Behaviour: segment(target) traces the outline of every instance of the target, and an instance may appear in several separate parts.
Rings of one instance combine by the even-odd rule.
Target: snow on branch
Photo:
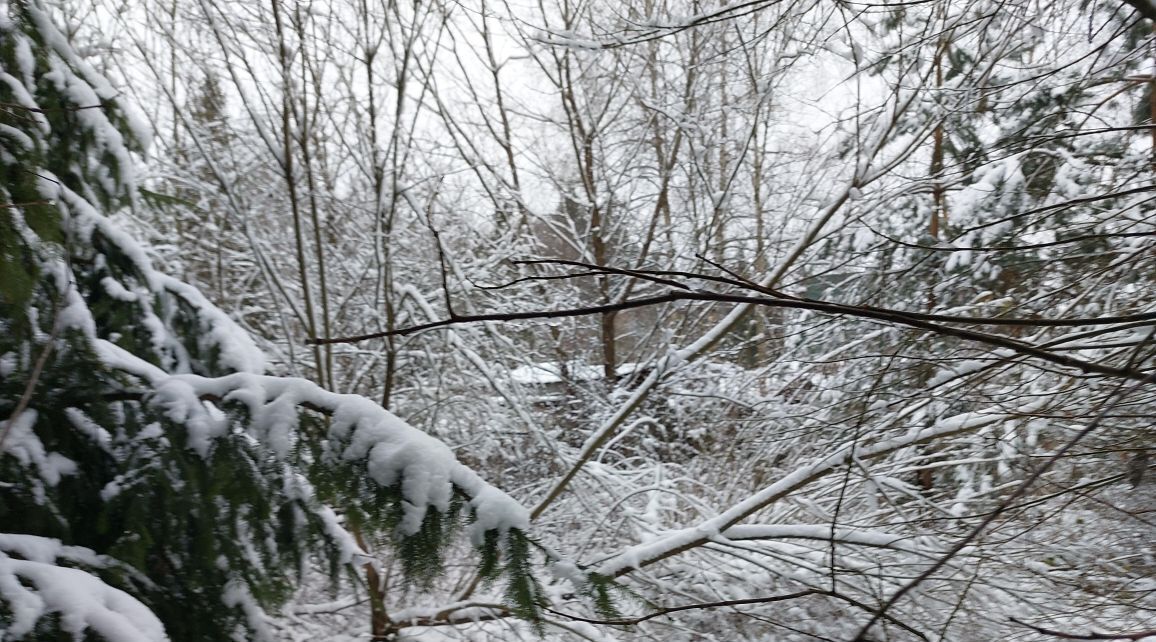
[[[330,453],[335,462],[363,463],[370,477],[382,487],[400,486],[403,500],[403,520],[399,527],[403,535],[417,534],[429,508],[447,511],[455,488],[467,496],[476,518],[471,527],[472,542],[480,546],[486,531],[527,530],[529,523],[529,511],[510,496],[484,481],[476,472],[460,463],[447,445],[415,428],[369,399],[357,395],[332,393],[305,379],[239,373],[215,378],[192,375],[171,375],[106,341],[95,342],[103,360],[111,366],[147,380],[153,391],[153,402],[162,406],[169,417],[188,427],[188,447],[204,455],[213,439],[225,434],[229,427],[216,410],[205,403],[241,402],[250,412],[249,434],[279,456],[286,456],[296,435],[298,408],[307,408],[333,417],[328,433]]]
[[[693,527],[675,531],[657,539],[630,547],[604,562],[597,571],[600,575],[620,576],[714,541],[724,541],[741,521],[844,465],[853,458],[866,459],[882,456],[903,448],[1008,420],[1037,411],[1045,405],[1045,401],[1037,399],[1018,408],[1016,412],[979,413],[971,412],[943,419],[930,427],[912,430],[902,436],[867,445],[850,442],[836,449],[830,454],[801,467],[714,517]],[[741,527],[736,533],[741,537],[745,534]]]
[[[161,623],[149,608],[127,593],[110,586],[89,572],[59,565],[64,562],[100,568],[111,565],[111,561],[87,549],[63,545],[58,540],[28,535],[0,534],[0,597],[11,612],[11,620],[6,622],[5,638],[18,639],[33,631],[44,616],[59,615],[61,630],[81,640],[89,630],[105,639],[121,642],[161,642],[169,639]]]
[[[734,526],[721,533],[719,538],[734,541],[764,539],[805,539],[890,549],[917,554],[927,554],[930,550],[911,536],[864,529],[846,528],[836,528],[823,524],[759,524]]]

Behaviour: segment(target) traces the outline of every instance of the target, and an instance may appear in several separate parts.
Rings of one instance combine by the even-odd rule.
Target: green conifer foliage
[[[325,562],[336,573],[353,562],[360,552],[329,502],[376,536],[394,540],[416,580],[437,573],[450,535],[465,528],[491,558],[499,541],[516,613],[534,617],[542,595],[531,573],[524,508],[458,463],[448,448],[363,398],[329,393],[306,381],[263,376],[263,359],[249,338],[192,287],[152,270],[144,251],[104,215],[133,202],[132,153],[144,147],[147,132],[135,125],[111,86],[75,55],[37,0],[0,0],[0,630],[4,639],[211,640],[270,638],[262,611],[288,596],[308,563]]]

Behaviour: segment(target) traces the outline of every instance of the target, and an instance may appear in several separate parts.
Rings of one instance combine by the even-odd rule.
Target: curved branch
[[[785,299],[777,297],[719,293],[707,291],[676,292],[600,305],[568,309],[462,315],[452,313],[441,320],[394,330],[354,336],[309,340],[314,344],[352,343],[389,336],[403,336],[427,330],[483,321],[510,321],[588,316],[682,301],[747,304],[809,310],[824,313],[870,319],[914,328],[1009,350],[1021,355],[1090,373],[1137,381],[1148,381],[1148,373],[1132,367],[1119,368],[1056,353],[1021,341],[998,335],[944,325],[948,323],[981,325],[1043,327],[1075,327],[1156,321],[1156,312],[1096,318],[1058,319],[1032,319],[959,316],[908,312],[870,306],[856,306],[805,299]]]

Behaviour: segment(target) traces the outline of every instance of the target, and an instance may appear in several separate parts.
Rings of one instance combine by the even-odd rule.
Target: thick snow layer
[[[84,83],[84,87],[96,97],[105,101],[118,99],[122,94],[101,74],[95,71],[86,61],[76,54],[74,49],[63,34],[57,29],[50,16],[34,5],[28,4],[25,9],[35,24],[36,30],[60,59],[78,72]],[[127,101],[118,101],[118,107],[126,119],[126,123],[133,137],[143,148],[147,148],[151,141],[151,130],[142,114]],[[127,150],[122,144],[110,150],[118,156],[122,171],[131,172],[134,164]],[[102,110],[87,110],[95,120],[98,115],[102,122],[97,125],[116,137],[104,139],[121,141],[121,134],[102,115]],[[94,103],[77,102],[78,106]]]
[[[357,542],[353,535],[342,525],[341,520],[334,510],[327,506],[322,506],[315,512],[324,522],[326,532],[333,540],[340,550],[340,561],[344,564],[352,563],[358,559],[373,559]]]
[[[48,451],[32,429],[38,416],[34,409],[26,409],[16,417],[0,422],[0,434],[7,434],[2,446],[4,452],[10,454],[25,466],[34,466],[38,469],[40,477],[50,486],[56,486],[64,476],[75,474],[77,470],[76,463],[58,453]]]
[[[268,617],[244,583],[237,581],[232,581],[226,587],[221,601],[228,607],[240,609],[244,613],[248,626],[248,639],[260,642],[270,642],[275,639],[268,622]]]
[[[244,403],[253,419],[248,432],[277,454],[286,455],[295,436],[296,421],[290,406],[306,406],[333,416],[328,435],[333,457],[340,462],[364,464],[371,478],[383,486],[400,485],[405,504],[401,532],[406,535],[417,533],[429,507],[446,510],[455,487],[466,494],[478,519],[472,524],[472,537],[477,543],[486,530],[528,529],[529,512],[509,495],[483,481],[475,472],[459,462],[447,445],[410,425],[372,401],[362,396],[332,393],[307,380],[240,373],[212,379],[193,375],[170,375],[109,342],[95,342],[102,359],[112,367],[143,377],[156,392],[154,399],[172,419],[182,422],[188,429],[188,447],[206,455],[212,440],[225,433],[228,424],[211,411],[205,400]]]
[[[43,563],[50,563],[58,559],[64,559],[94,567],[103,567],[113,562],[109,559],[85,548],[63,545],[59,540],[32,535],[0,533],[0,551],[8,553],[25,560]]]
[[[167,291],[177,296],[195,309],[201,325],[199,339],[203,344],[214,344],[220,348],[221,365],[236,371],[260,374],[265,371],[266,363],[265,356],[257,347],[251,336],[222,311],[210,302],[194,287],[167,275],[156,273],[155,280]]]
[[[599,365],[592,365],[582,362],[569,362],[564,369],[557,363],[547,362],[520,366],[509,371],[511,380],[522,385],[543,385],[560,383],[564,381],[581,382],[602,380],[604,376],[603,368]],[[633,363],[624,363],[617,366],[616,375],[620,377],[629,375],[634,373],[639,364]]]
[[[156,642],[168,640],[162,624],[149,609],[127,593],[109,586],[93,575],[82,570],[57,566],[56,561],[61,559],[103,567],[103,558],[86,549],[61,545],[57,540],[26,535],[0,534],[0,596],[12,612],[12,619],[2,639],[19,639],[33,629],[41,618],[51,614],[59,614],[61,630],[80,639],[86,631],[91,631],[106,639],[121,642]]]
[[[130,304],[151,297],[159,297],[170,307],[180,302],[194,314],[198,326],[197,347],[204,354],[215,353],[222,369],[260,374],[265,371],[266,359],[250,336],[222,311],[210,302],[194,287],[154,270],[144,247],[96,209],[81,196],[65,187],[45,170],[40,182],[45,198],[56,200],[66,209],[79,241],[88,243],[96,232],[116,246],[117,250],[129,259],[144,282],[132,290],[110,277],[105,277],[100,284],[108,295]],[[56,283],[66,291],[65,306],[58,312],[57,321],[61,327],[76,329],[91,337],[97,333],[84,297],[78,292],[63,260],[55,257],[43,266],[45,272],[57,275]],[[170,324],[155,315],[151,305],[142,305],[140,309],[143,324],[150,332],[154,347],[158,352],[175,355],[177,362],[166,365],[177,371],[189,371],[191,366],[178,338],[169,331]]]

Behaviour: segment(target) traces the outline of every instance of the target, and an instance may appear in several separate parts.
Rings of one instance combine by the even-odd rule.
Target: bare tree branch
[[[865,306],[856,306],[811,300],[787,299],[741,294],[729,294],[704,291],[680,291],[606,304],[569,309],[463,315],[452,314],[445,319],[394,330],[347,337],[323,338],[309,341],[314,344],[352,343],[389,336],[403,336],[438,328],[485,321],[511,321],[588,316],[682,301],[731,303],[800,309],[877,320],[1011,350],[1019,354],[1085,372],[1145,382],[1149,380],[1146,371],[1130,368],[1119,368],[1060,354],[1003,336],[948,326],[942,323],[960,323],[978,325],[1042,327],[1079,327],[1156,320],[1156,313],[1148,313],[1096,318],[1052,319],[1031,319],[988,317],[973,317],[918,313]]]
[[[834,591],[818,589],[807,589],[793,593],[753,598],[717,601],[660,608],[644,615],[629,618],[607,619],[595,619],[562,612],[547,608],[546,611],[571,620],[593,624],[620,626],[632,626],[656,618],[679,612],[771,603],[799,599],[815,595],[830,597],[847,603],[857,608],[873,613],[875,609],[859,601]],[[885,619],[924,640],[928,639],[925,634],[905,623],[891,616],[885,615]]]

